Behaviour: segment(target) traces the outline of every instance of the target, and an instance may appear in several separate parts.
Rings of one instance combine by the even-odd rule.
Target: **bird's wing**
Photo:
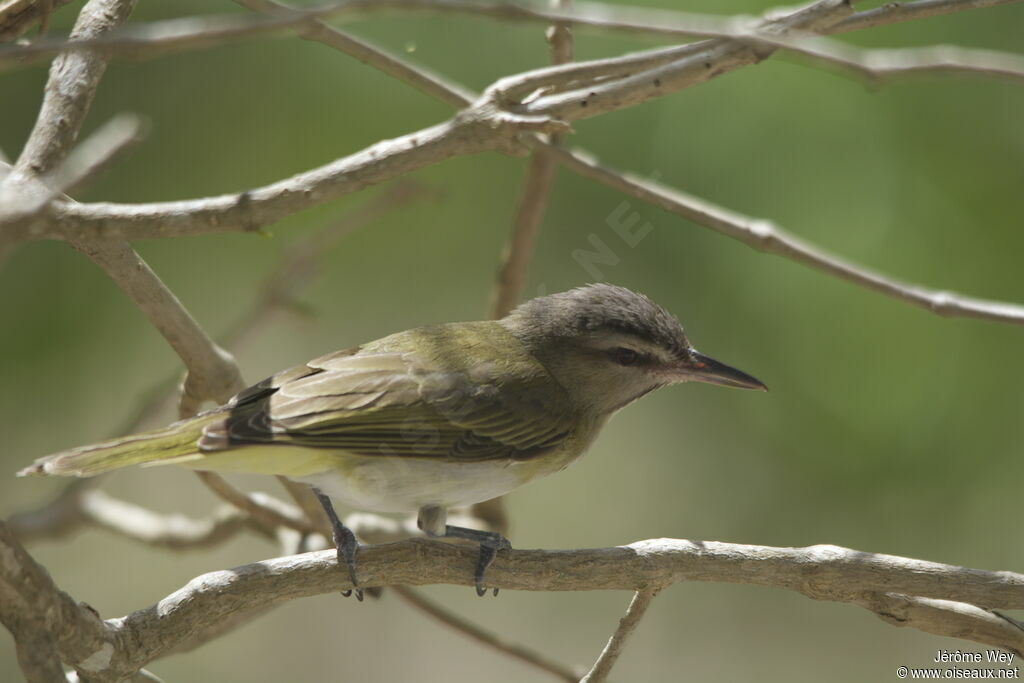
[[[408,352],[371,353],[351,348],[280,373],[242,392],[231,403],[226,418],[206,427],[198,445],[204,452],[219,451],[242,445],[277,444],[342,450],[363,455],[393,455],[473,461],[500,459],[527,459],[550,451],[570,435],[571,420],[565,415],[558,384],[540,393],[548,399],[540,402],[526,397],[537,395],[536,381],[555,383],[538,364],[534,374],[501,372],[499,364],[480,363],[471,370],[441,371]]]

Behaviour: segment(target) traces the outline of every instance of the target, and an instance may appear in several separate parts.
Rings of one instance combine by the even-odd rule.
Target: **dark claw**
[[[495,533],[493,537],[481,540],[480,545],[480,551],[474,577],[477,595],[482,597],[486,594],[487,590],[483,583],[485,573],[487,569],[493,562],[499,550],[512,548],[510,543],[505,537]],[[499,589],[495,586],[492,592],[493,596],[497,596]]]

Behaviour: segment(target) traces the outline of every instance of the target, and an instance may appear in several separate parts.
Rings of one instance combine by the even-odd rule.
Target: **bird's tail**
[[[126,436],[92,445],[74,448],[43,457],[17,473],[18,476],[58,475],[88,477],[130,465],[145,464],[160,464],[164,461],[182,457],[198,451],[197,442],[205,425],[223,416],[215,410],[192,418],[178,422],[162,429]]]

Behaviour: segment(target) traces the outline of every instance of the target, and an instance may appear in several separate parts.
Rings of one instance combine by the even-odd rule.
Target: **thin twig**
[[[283,526],[305,534],[313,533],[317,531],[309,520],[296,508],[265,494],[243,492],[233,486],[217,473],[206,471],[195,472],[207,487],[219,497],[258,520],[273,527]]]
[[[444,77],[424,67],[412,64],[380,49],[366,41],[316,18],[311,18],[296,27],[296,33],[303,39],[324,44],[358,59],[456,108],[460,108],[475,99],[475,95],[458,84],[446,81]],[[271,0],[234,0],[239,4],[259,12],[270,14],[294,11],[293,7]]]
[[[181,395],[178,414],[183,418],[195,415],[206,400],[223,403],[245,386],[236,362],[230,353],[215,343],[150,267],[126,241],[118,240],[101,242],[73,239],[71,244],[104,270],[131,299],[174,350],[188,370]]]
[[[302,512],[312,528],[327,540],[332,539],[332,530],[326,514],[313,491],[308,485],[297,482],[283,476],[277,476],[278,481],[285,489]]]
[[[478,2],[474,0],[366,0],[362,2],[346,2],[312,10],[297,9],[269,0],[235,0],[268,16],[257,19],[241,19],[236,16],[183,18],[145,24],[137,24],[114,33],[85,40],[42,40],[27,46],[0,48],[0,68],[27,65],[64,51],[101,48],[122,58],[142,58],[186,50],[209,48],[231,41],[294,29],[301,37],[330,44],[361,59],[368,45],[359,38],[330,27],[322,19],[340,15],[392,9],[468,13],[506,21],[546,22],[677,38],[725,38],[754,41],[807,55],[816,61],[843,63],[849,59],[838,55],[846,49],[842,44],[819,42],[817,47],[806,44],[801,38],[762,30],[755,17],[702,15],[669,10],[581,2],[572,8],[554,6],[549,9],[504,3]],[[826,32],[843,32],[952,12],[1004,4],[1020,0],[925,0],[911,3],[891,3],[883,7],[852,15]],[[946,50],[939,65],[927,69],[933,72],[1001,75],[1017,80],[1024,78],[1018,58],[1005,52]],[[439,76],[417,66],[412,69],[424,88],[431,88]],[[886,63],[885,51],[863,51],[864,61]],[[885,69],[889,76],[901,74],[903,70],[896,62]],[[410,66],[394,60],[388,69],[397,72]],[[434,94],[448,98],[443,90]]]
[[[758,250],[779,255],[790,260],[946,317],[966,317],[1024,325],[1024,306],[966,297],[955,293],[933,290],[907,283],[850,263],[792,235],[767,220],[750,218],[656,182],[611,169],[599,163],[588,153],[548,147],[549,153],[557,157],[562,164],[578,173],[745,243]]]
[[[609,673],[621,654],[627,640],[635,630],[654,597],[658,594],[661,588],[656,586],[637,589],[624,616],[620,619],[618,627],[588,673],[581,679],[579,683],[603,683],[607,680]]]
[[[878,49],[865,49],[822,38],[811,38],[785,42],[767,41],[774,45],[826,68],[835,68],[873,85],[885,83],[899,79],[926,75],[949,76],[982,75],[1024,84],[1024,57],[997,51],[965,48],[951,45],[937,45],[920,48]]]
[[[579,674],[568,667],[549,658],[540,652],[518,643],[510,642],[495,633],[488,631],[456,614],[424,596],[419,592],[406,586],[397,585],[390,588],[409,604],[466,636],[489,647],[551,674],[565,681],[576,683],[579,679]]]
[[[833,33],[839,33],[865,29],[889,24],[922,19],[966,10],[987,8],[1019,2],[1021,0],[917,0],[913,2],[888,2],[879,7],[858,13],[833,27]]]

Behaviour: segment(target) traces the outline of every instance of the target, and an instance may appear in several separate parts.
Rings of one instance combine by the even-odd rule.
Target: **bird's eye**
[[[629,366],[637,364],[640,359],[640,354],[632,349],[624,347],[620,347],[614,350],[614,358],[616,363],[625,366]]]

